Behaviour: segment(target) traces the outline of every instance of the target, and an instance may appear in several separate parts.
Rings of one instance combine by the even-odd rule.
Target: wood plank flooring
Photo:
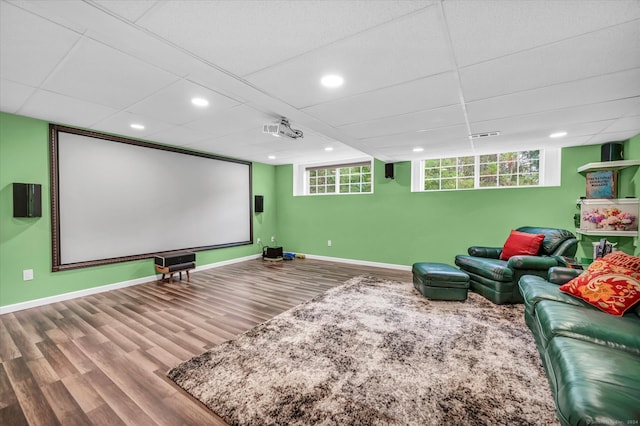
[[[282,312],[355,276],[366,274],[410,282],[411,272],[304,259],[287,262],[266,262],[254,260],[193,273],[190,285],[183,281],[172,284],[153,282],[12,313],[0,316],[0,425],[223,425],[227,424],[165,377],[165,373],[172,367],[273,317]]]

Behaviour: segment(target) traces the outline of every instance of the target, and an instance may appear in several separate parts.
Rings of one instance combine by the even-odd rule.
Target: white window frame
[[[478,190],[504,189],[527,188],[534,188],[560,186],[561,152],[561,148],[522,148],[524,149],[496,152],[490,152],[479,154],[474,154],[475,160],[475,171],[474,188],[450,189],[424,190],[425,178],[425,161],[431,159],[464,157],[469,155],[458,155],[430,157],[412,161],[412,179],[411,192],[432,192],[455,191]],[[539,150],[539,185],[479,187],[479,160],[481,155],[486,155],[501,154],[505,152],[511,152],[529,151],[533,150]]]
[[[309,164],[294,164],[293,169],[293,196],[314,196],[337,195],[353,195],[372,194],[374,191],[374,178],[375,174],[373,157],[366,157],[340,162],[332,162]],[[308,171],[312,169],[321,169],[334,168],[338,169],[358,165],[369,165],[371,172],[371,192],[355,192],[343,193],[339,192],[339,174],[336,174],[336,192],[324,193],[309,193],[309,175]]]

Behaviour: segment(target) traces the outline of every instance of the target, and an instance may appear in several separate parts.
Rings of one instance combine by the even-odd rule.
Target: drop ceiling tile
[[[623,117],[618,119],[613,122],[611,126],[608,127],[603,131],[608,133],[617,132],[633,132],[640,133],[640,111],[638,111],[639,115]]]
[[[463,66],[533,48],[640,18],[640,2],[633,0],[567,0],[550,2],[546,0],[512,1],[495,0],[483,1],[444,1],[443,5],[458,65]]]
[[[155,132],[149,133],[148,138],[154,141],[170,145],[181,146],[187,146],[201,141],[208,140],[209,136],[204,132],[198,131],[181,126],[169,126]]]
[[[100,131],[137,139],[145,138],[146,139],[151,139],[150,135],[156,134],[172,126],[157,120],[152,119],[127,112],[119,112],[91,126],[91,128]],[[145,128],[140,130],[131,128],[130,124],[143,124]]]
[[[640,95],[640,68],[616,73],[517,93],[468,103],[467,110],[470,121],[475,122],[546,111],[556,110],[564,108],[634,97]]]
[[[473,133],[480,133],[494,131],[501,131],[503,135],[522,131],[543,130],[548,134],[562,130],[568,125],[614,119],[635,110],[640,115],[640,97],[570,107],[531,114],[486,121],[472,122],[471,127]]]
[[[375,120],[385,117],[393,116],[446,106],[450,106],[459,102],[457,87],[452,73],[444,73],[438,75],[346,98],[324,103],[303,109],[303,111],[334,126],[341,126]]]
[[[433,7],[410,16],[375,28],[268,68],[246,77],[249,82],[292,105],[301,108],[332,100],[398,84],[441,73],[452,69],[451,58],[439,21],[438,9]],[[329,72],[342,75],[345,81],[341,88],[327,89],[320,84],[321,77]]]
[[[187,123],[185,127],[205,132],[212,138],[216,138],[244,131],[253,131],[254,128],[262,136],[262,128],[263,124],[279,121],[260,112],[246,105],[241,105],[236,107],[222,111],[212,116],[210,116]]]
[[[34,92],[36,90],[32,87],[28,86],[4,79],[0,79],[0,111],[12,113],[18,113],[19,109]]]
[[[190,51],[206,60],[238,75],[244,75],[299,55],[305,52],[333,42],[422,8],[431,2],[408,2],[386,1],[369,2],[283,1],[244,1],[212,2],[175,1],[165,2],[139,20],[138,24]]]
[[[542,47],[525,51],[467,67],[459,70],[466,101],[472,101],[580,79],[640,67],[640,20],[606,29]]]
[[[423,132],[414,132],[386,137],[377,137],[365,139],[361,141],[365,147],[375,149],[404,146],[411,146],[411,148],[420,147],[425,148],[429,146],[449,147],[449,143],[454,143],[457,141],[469,142],[468,134],[466,126],[452,126],[445,128],[441,128]]]
[[[624,141],[629,139],[637,135],[639,131],[634,131],[607,132],[605,132],[595,135],[589,138],[582,144],[587,145],[601,144],[605,143],[619,141]],[[580,145],[578,142],[576,145]]]
[[[348,135],[358,139],[367,138],[378,136],[389,136],[400,133],[415,132],[426,129],[433,129],[441,127],[447,127],[465,123],[464,112],[460,105],[454,105],[452,106],[439,108],[375,119],[375,120],[357,123],[340,127],[340,131]]]
[[[77,98],[116,108],[124,108],[147,97],[179,79],[173,75],[142,62],[135,58],[91,40],[83,39],[73,50],[66,59],[43,85],[45,89],[68,96]]]
[[[238,102],[201,86],[185,80],[181,80],[157,92],[127,109],[129,112],[163,121],[171,124],[180,125],[189,122],[213,117],[220,112],[238,105]],[[206,98],[210,104],[206,107],[196,107],[190,102],[193,97]]]
[[[135,22],[159,2],[152,0],[96,0],[96,3],[116,14],[130,21]]]
[[[79,34],[43,19],[5,2],[0,2],[0,75],[5,79],[31,86],[39,86],[73,46],[80,38]]]
[[[84,127],[88,127],[117,113],[115,109],[83,100],[78,99],[65,96],[44,90],[39,90],[34,93],[20,110],[19,114],[72,126]]]

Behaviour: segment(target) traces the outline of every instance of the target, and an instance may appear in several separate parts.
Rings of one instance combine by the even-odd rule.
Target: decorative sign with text
[[[590,172],[586,174],[586,199],[598,198],[611,199],[617,198],[617,171],[608,170],[606,171],[600,171]]]

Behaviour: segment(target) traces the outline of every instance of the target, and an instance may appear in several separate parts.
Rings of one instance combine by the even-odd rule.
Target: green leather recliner
[[[560,265],[554,256],[560,256],[573,257],[577,250],[577,240],[574,234],[566,230],[554,228],[534,227],[520,227],[517,231],[535,234],[545,234],[539,254],[535,256],[514,256],[507,260],[499,259],[503,247],[491,247],[473,246],[468,249],[468,255],[456,255],[455,264],[470,276],[470,288],[493,302],[497,304],[514,303],[522,303],[523,299],[518,289],[518,280],[525,275],[534,275],[546,277],[549,268]]]

